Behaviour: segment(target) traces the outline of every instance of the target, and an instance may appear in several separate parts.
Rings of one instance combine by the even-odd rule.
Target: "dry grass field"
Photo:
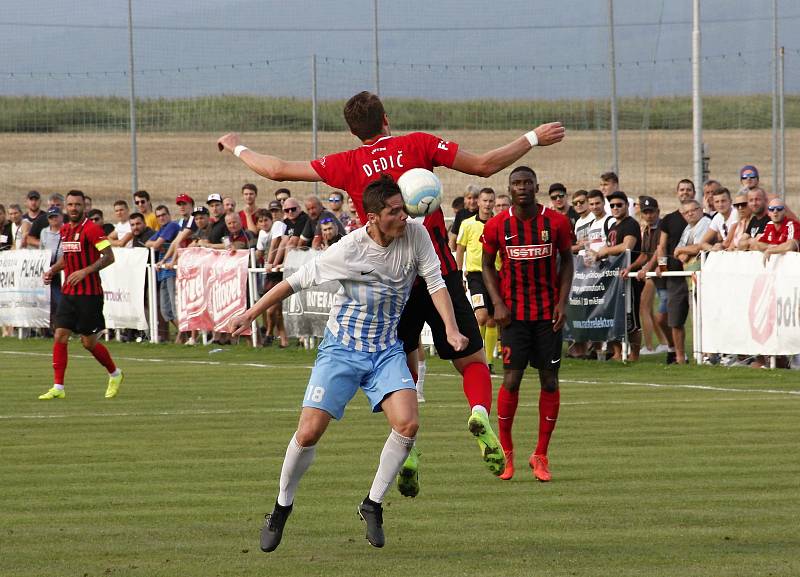
[[[91,195],[99,208],[109,209],[116,198],[130,198],[130,142],[126,133],[24,134],[0,134],[0,203],[19,202],[27,190],[34,188],[46,193],[79,188]],[[177,192],[188,192],[198,199],[211,192],[237,195],[242,183],[252,181],[260,185],[263,203],[279,185],[255,176],[231,156],[218,153],[215,144],[218,134],[198,133],[145,133],[138,136],[139,187],[150,191],[156,202],[172,203]],[[622,131],[620,135],[620,174],[623,190],[637,195],[646,193],[657,197],[669,210],[676,204],[671,193],[678,179],[692,176],[690,131],[651,131]],[[597,187],[599,174],[611,165],[610,134],[598,131],[571,131],[564,142],[556,146],[534,150],[519,162],[536,168],[543,186],[558,180],[570,189]],[[771,130],[718,130],[705,132],[705,140],[710,147],[712,175],[734,191],[738,186],[738,168],[746,162],[760,167],[763,187],[772,189],[770,152]],[[258,151],[266,151],[288,159],[311,158],[311,134],[307,132],[244,133],[243,141]],[[519,131],[448,131],[440,136],[459,142],[467,150],[479,152],[504,144],[518,135]],[[472,182],[503,190],[508,170],[486,180],[442,170],[440,174],[445,188],[447,202]],[[353,147],[357,141],[348,133],[320,132],[319,155]],[[789,161],[787,168],[788,202],[800,206],[800,175]],[[800,155],[800,129],[787,130],[786,155],[790,161]],[[298,196],[312,192],[313,185],[299,183],[288,185]]]

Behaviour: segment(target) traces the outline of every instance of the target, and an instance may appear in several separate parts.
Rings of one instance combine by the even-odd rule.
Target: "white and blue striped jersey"
[[[385,247],[380,246],[367,233],[367,226],[358,229],[347,235],[286,279],[295,292],[329,281],[340,281],[341,288],[336,294],[326,327],[340,343],[348,349],[365,352],[383,351],[397,342],[397,325],[417,275],[423,278],[430,294],[445,287],[440,264],[428,232],[420,223],[408,219],[404,234]]]

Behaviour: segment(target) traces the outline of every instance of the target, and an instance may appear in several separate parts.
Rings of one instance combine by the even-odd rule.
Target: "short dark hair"
[[[128,203],[124,200],[120,199],[120,200],[115,201],[113,205],[115,207],[120,206],[124,206],[127,210],[128,206]]]
[[[384,173],[380,178],[369,183],[364,191],[363,198],[363,204],[365,212],[377,214],[386,206],[386,201],[391,197],[401,193],[399,186],[393,178]]]
[[[149,202],[150,202],[151,199],[149,193],[145,190],[139,190],[134,193],[134,198],[142,198]]]
[[[451,204],[451,208],[456,211],[464,208],[465,202],[465,200],[463,196],[458,196],[453,199],[453,200]]]
[[[167,212],[168,215],[169,213],[169,208],[165,205],[162,204],[155,207],[154,212],[158,212],[157,211],[163,210]]]
[[[619,183],[619,179],[616,173],[612,171],[610,171],[603,173],[600,177],[601,181],[606,182],[610,181],[614,182],[618,184]]]
[[[584,189],[580,189],[573,192],[572,197],[573,200],[581,196],[587,196],[588,192]]]
[[[138,219],[144,221],[144,216],[142,213],[138,212],[134,212],[129,215],[129,220]]]
[[[266,209],[262,208],[255,210],[254,216],[256,220],[256,221],[262,218],[268,218],[272,221],[272,215],[270,211]]]
[[[257,196],[258,190],[255,184],[249,183],[247,183],[242,186],[242,190],[252,190]]]
[[[274,194],[277,199],[278,194],[286,193],[290,198],[291,196],[291,191],[287,188],[280,188],[276,190],[275,190]]]
[[[692,189],[692,190],[696,192],[696,188],[693,181],[691,179],[686,178],[679,180],[677,185],[676,186],[676,192],[682,183],[687,183],[691,185]]]
[[[490,194],[494,195],[496,194],[493,188],[489,187],[485,187],[481,189],[480,188],[479,194]]]
[[[92,197],[91,197],[88,195],[84,194],[84,201],[92,201]]]
[[[604,199],[605,198],[602,192],[598,189],[593,189],[589,191],[587,195],[587,199],[598,198]]]
[[[512,169],[511,173],[509,175],[509,180],[511,176],[512,175],[518,172],[529,172],[533,175],[534,179],[538,181],[538,178],[534,170],[527,166],[521,165]]]
[[[66,195],[67,197],[72,196],[76,196],[80,197],[85,200],[85,196],[83,192],[79,190],[70,190]]]
[[[87,218],[92,219],[97,216],[98,216],[102,219],[103,218],[103,214],[102,210],[98,209],[92,209],[86,214]]]
[[[347,124],[353,134],[362,141],[378,135],[383,127],[383,120],[385,113],[384,107],[379,97],[375,94],[366,91],[362,91],[349,99],[345,105],[343,112]]]
[[[713,196],[723,195],[723,194],[728,196],[728,198],[731,198],[730,190],[724,187],[718,188],[720,189],[715,190]]]

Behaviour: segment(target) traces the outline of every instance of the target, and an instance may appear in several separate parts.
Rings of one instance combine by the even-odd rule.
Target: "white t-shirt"
[[[723,242],[726,240],[729,232],[738,220],[738,215],[736,210],[734,208],[726,220],[722,213],[717,212],[713,217],[708,227],[708,229],[718,232]]]
[[[120,240],[126,235],[132,232],[130,223],[128,220],[123,222],[119,222],[114,225],[118,240]],[[124,246],[129,248],[133,246],[133,241],[132,239]]]
[[[589,247],[592,251],[596,251],[600,248],[606,245],[608,231],[614,224],[616,222],[614,218],[609,215],[607,215],[595,219],[589,228],[588,235]]]
[[[367,233],[368,226],[360,228],[347,235],[310,261],[286,279],[295,292],[329,281],[340,281],[341,289],[336,293],[326,326],[340,344],[348,349],[365,352],[377,352],[385,350],[397,342],[397,325],[417,275],[424,278],[429,294],[445,287],[440,264],[427,230],[414,220],[408,219],[404,235],[394,240],[386,247],[378,245]]]
[[[594,213],[588,212],[586,216],[580,217],[576,222],[574,228],[574,232],[577,242],[580,243],[588,238],[590,228],[595,219]]]
[[[286,225],[283,221],[274,220],[269,232],[260,229],[256,245],[256,249],[262,251],[267,251],[273,239],[278,238],[284,235],[286,230]]]

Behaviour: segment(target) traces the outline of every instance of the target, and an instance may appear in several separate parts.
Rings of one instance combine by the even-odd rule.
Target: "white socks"
[[[392,429],[382,451],[378,469],[369,493],[369,499],[377,503],[382,503],[385,495],[392,484],[409,454],[415,442],[415,438],[405,437]]]
[[[281,471],[279,493],[277,499],[278,504],[282,506],[288,506],[293,503],[294,497],[301,478],[305,473],[315,458],[316,446],[304,447],[300,446],[296,439],[296,433],[290,441],[287,449]]]

